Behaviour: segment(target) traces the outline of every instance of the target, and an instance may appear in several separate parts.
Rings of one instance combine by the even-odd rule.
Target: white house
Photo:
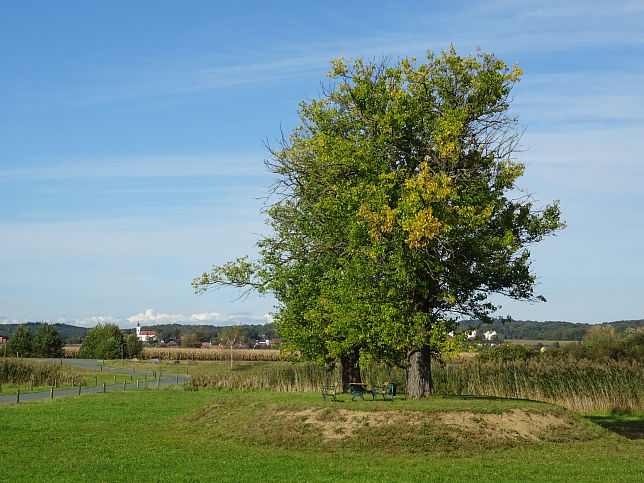
[[[483,333],[485,340],[491,340],[497,336],[497,335],[496,331],[492,330],[489,330]]]
[[[157,333],[154,331],[142,331],[140,325],[141,324],[137,322],[136,333],[138,340],[145,342],[150,341],[155,341],[157,338]]]

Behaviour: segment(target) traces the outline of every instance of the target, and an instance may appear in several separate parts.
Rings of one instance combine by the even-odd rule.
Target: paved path
[[[100,367],[95,359],[64,359],[31,359],[38,361],[60,363],[83,368],[96,369]],[[176,384],[181,384],[189,380],[186,376],[171,374],[164,374],[160,381],[139,382],[139,387]],[[134,375],[147,376],[154,377],[153,372],[143,371],[131,371],[121,368],[103,367],[103,371],[109,371],[124,374],[132,374],[133,378],[133,382],[127,382],[125,386],[126,390],[136,389],[136,379]],[[32,400],[45,399],[51,398],[51,391],[44,392],[20,394],[20,402]],[[78,388],[73,389],[59,390],[54,390],[54,398],[69,395],[78,395]],[[102,386],[83,386],[80,394],[102,392],[103,390]],[[16,403],[16,394],[5,396],[0,396],[0,403]],[[124,385],[122,383],[113,385],[106,386],[106,391],[124,390]]]

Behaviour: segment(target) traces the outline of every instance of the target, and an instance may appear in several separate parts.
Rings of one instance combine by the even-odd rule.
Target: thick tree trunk
[[[434,390],[431,372],[431,351],[429,346],[425,346],[408,354],[406,362],[406,396],[409,398],[420,398],[428,396],[432,394]]]
[[[361,382],[360,369],[358,364],[359,358],[359,352],[355,350],[341,356],[340,361],[341,365],[342,389],[343,392],[349,392],[349,383],[354,382]]]

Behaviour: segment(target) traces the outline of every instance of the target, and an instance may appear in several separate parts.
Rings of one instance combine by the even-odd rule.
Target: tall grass
[[[85,384],[85,378],[81,376],[79,370],[69,366],[43,362],[31,361],[26,361],[10,358],[12,359],[3,359],[0,363],[0,384],[16,385],[51,386],[58,384],[76,383]]]
[[[620,361],[608,360],[600,362],[583,359],[552,359],[539,357],[526,360],[502,361],[486,361],[472,360],[436,367],[433,374],[438,394],[491,396],[537,400],[554,403],[581,412],[597,411],[644,410],[644,363],[636,361]]]
[[[248,364],[239,363],[231,370],[225,365],[213,366],[211,371],[206,373],[202,372],[191,376],[189,384],[194,389],[209,387],[217,387],[241,389],[261,389],[284,392],[307,392],[318,391],[322,385],[339,384],[340,376],[339,368],[327,368],[308,362],[297,363],[277,362]]]
[[[566,359],[554,359],[537,357],[528,360],[510,361],[482,361],[471,358],[458,358],[444,365],[434,364],[432,368],[436,393],[440,395],[466,395],[526,399],[553,403],[581,412],[604,411],[641,411],[644,407],[644,366],[643,362],[621,361],[598,361]],[[306,362],[294,364],[283,362],[247,363],[237,363],[232,372],[226,364],[213,365],[192,375],[189,383],[192,388],[219,387],[242,389],[262,389],[274,391],[318,391],[322,385],[335,384],[339,386],[341,379],[339,367],[327,368]],[[379,365],[371,365],[362,368],[362,380],[370,385],[392,382],[398,383],[398,393],[405,393],[405,370]]]

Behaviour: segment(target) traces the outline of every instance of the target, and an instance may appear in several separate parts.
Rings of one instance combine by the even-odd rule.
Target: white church
[[[143,342],[154,341],[157,339],[157,332],[153,331],[142,331],[140,325],[141,324],[137,322],[136,333],[138,340]]]

